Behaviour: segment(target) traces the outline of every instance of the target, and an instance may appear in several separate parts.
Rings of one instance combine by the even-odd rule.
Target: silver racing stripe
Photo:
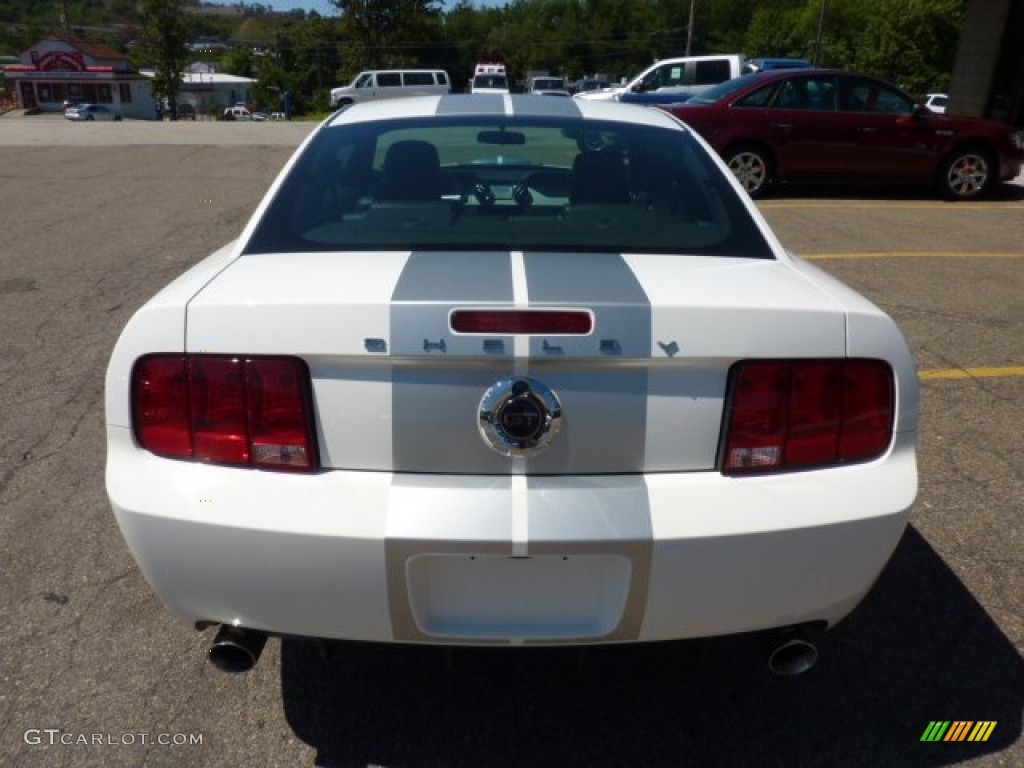
[[[385,548],[390,620],[395,641],[490,645],[545,644],[628,641],[639,640],[647,603],[653,555],[653,538],[648,491],[643,476],[543,477],[529,478],[529,490],[523,494],[508,485],[511,478],[428,475],[396,475],[392,482]],[[507,617],[504,627],[488,605],[521,604],[526,600],[544,602],[548,592],[558,594],[558,583],[516,596],[520,581],[494,581],[493,562],[514,561],[519,575],[533,567],[550,570],[552,562],[571,570],[575,563],[599,560],[620,562],[624,567],[610,581],[591,585],[594,594],[620,592],[621,605],[598,632],[580,631],[571,625],[559,626],[547,604],[547,626],[530,618],[529,607],[520,607],[527,615]],[[416,566],[432,562],[456,567],[465,580],[482,579],[474,593],[487,599],[476,617],[460,598],[464,591],[432,583],[428,569]],[[515,548],[515,506],[528,502],[528,549]],[[433,616],[447,617],[450,629],[431,627]],[[569,611],[586,612],[586,606],[571,605]],[[525,578],[535,590],[536,579]]]
[[[531,307],[582,307],[594,310],[595,330],[587,337],[531,338],[530,354],[532,375],[544,381],[560,397],[565,408],[564,449],[572,448],[573,463],[608,472],[641,472],[645,462],[646,431],[637,425],[646,425],[648,401],[648,375],[646,366],[622,365],[624,361],[649,359],[652,342],[652,307],[644,289],[622,255],[612,253],[526,253],[524,257]],[[555,445],[531,465],[535,473],[555,472],[564,459]],[[559,366],[560,361],[573,358],[597,359],[593,366]],[[579,413],[587,413],[587,419],[580,424]]]
[[[615,365],[621,358],[648,359],[651,346],[651,302],[624,260],[617,254],[460,253],[412,253],[393,293],[391,311],[393,474],[385,550],[393,636],[397,641],[490,644],[520,644],[634,640],[641,631],[653,550],[650,500],[642,472],[646,416],[647,378],[642,365]],[[626,564],[614,578],[625,596],[619,617],[595,635],[557,628],[531,631],[529,615],[521,627],[462,632],[458,627],[475,625],[476,615],[464,605],[486,605],[487,600],[446,591],[444,577],[479,578],[480,589],[514,590],[517,584],[492,580],[509,569],[524,576],[526,595],[537,589],[537,573],[587,567],[596,562]],[[568,411],[566,432],[544,454],[510,460],[485,447],[476,428],[475,409],[483,392],[498,379],[528,373],[557,391]],[[448,327],[448,311],[460,307],[583,307],[595,312],[595,332],[589,337],[526,338],[498,337],[485,344],[479,336],[455,336]],[[470,613],[445,624],[450,600]],[[574,466],[592,467],[589,474],[571,474]],[[495,618],[481,607],[482,624]],[[431,626],[432,611],[442,618]]]
[[[514,299],[510,252],[489,252],[412,252],[392,294],[390,313],[390,351],[393,362],[391,403],[392,467],[395,472],[445,472],[478,474],[506,474],[507,465],[502,458],[484,446],[477,429],[475,408],[482,395],[500,375],[506,375],[512,361],[513,337],[494,336],[489,347],[480,336],[457,336],[450,331],[449,313],[453,307],[512,306]]]
[[[544,96],[516,94],[475,94],[470,97],[466,94],[450,94],[439,98],[436,110],[436,115],[454,115],[477,114],[485,116],[492,115],[511,115],[530,117],[582,117],[578,103],[572,99]]]
[[[506,114],[506,106],[503,94],[474,94],[471,99],[465,94],[452,94],[443,96],[439,99],[436,114],[443,115],[477,114],[498,116]]]
[[[531,307],[582,307],[595,309],[596,321],[593,336],[577,340],[592,356],[596,345],[596,353],[612,362],[614,358],[646,358],[650,355],[652,331],[652,309],[645,290],[627,262],[620,254],[587,252],[537,253],[525,252],[524,257]],[[533,338],[531,355],[538,359],[551,358],[544,354],[543,338]]]
[[[399,278],[391,298],[391,354],[395,357],[417,357],[448,358],[458,355],[475,355],[480,353],[480,340],[476,338],[456,338],[451,335],[448,315],[451,308],[458,306],[511,306],[514,300],[512,270],[509,252],[464,252],[412,252]]]
[[[549,96],[527,95],[513,95],[511,98],[513,114],[518,116],[537,117],[582,117],[578,104],[574,99]]]

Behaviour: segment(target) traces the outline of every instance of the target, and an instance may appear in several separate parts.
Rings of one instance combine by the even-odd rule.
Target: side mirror
[[[915,104],[910,115],[902,115],[897,118],[897,125],[904,126],[909,126],[920,123],[929,118],[937,115],[925,106],[920,104]]]

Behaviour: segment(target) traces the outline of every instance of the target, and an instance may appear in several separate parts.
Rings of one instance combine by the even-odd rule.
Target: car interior
[[[392,249],[398,247],[446,249],[555,249],[648,252],[678,252],[682,244],[707,252],[735,252],[765,256],[767,249],[744,223],[749,216],[735,208],[742,204],[730,184],[692,144],[692,137],[685,132],[621,123],[596,124],[586,128],[577,120],[572,124],[495,124],[466,122],[447,127],[371,129],[364,125],[330,128],[309,148],[293,184],[284,186],[274,203],[280,214],[264,217],[267,222],[247,246],[248,251],[293,250]]]

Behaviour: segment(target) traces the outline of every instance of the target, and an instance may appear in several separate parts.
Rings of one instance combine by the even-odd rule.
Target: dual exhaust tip
[[[805,633],[798,629],[791,629],[773,632],[768,634],[765,641],[766,646],[765,653],[769,671],[778,676],[793,676],[801,674],[809,670],[817,663],[818,653],[816,645],[808,639]]]
[[[233,674],[242,674],[252,669],[258,661],[268,638],[267,632],[229,625],[221,625],[209,650],[211,664],[222,671]],[[774,674],[780,676],[794,676],[804,673],[814,666],[818,658],[817,648],[802,630],[794,628],[769,633],[763,636],[764,651],[766,656],[768,669]]]
[[[229,625],[222,625],[216,634],[212,645],[208,650],[211,662],[218,670],[234,674],[242,674],[252,669],[259,659],[268,637],[265,632]]]

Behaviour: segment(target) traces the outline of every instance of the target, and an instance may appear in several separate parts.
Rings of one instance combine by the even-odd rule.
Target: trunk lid
[[[656,255],[478,252],[428,253],[377,252],[246,255],[238,259],[196,294],[187,310],[187,351],[194,353],[298,355],[308,362],[312,377],[316,425],[322,466],[337,469],[457,474],[578,474],[709,470],[715,467],[728,369],[739,358],[843,357],[845,353],[845,312],[810,279],[783,261]],[[561,409],[560,429],[546,449],[511,458],[495,451],[481,433],[481,400],[495,384],[525,378],[549,388]],[[470,308],[583,308],[593,313],[594,331],[587,336],[456,334],[450,329],[450,312]]]

